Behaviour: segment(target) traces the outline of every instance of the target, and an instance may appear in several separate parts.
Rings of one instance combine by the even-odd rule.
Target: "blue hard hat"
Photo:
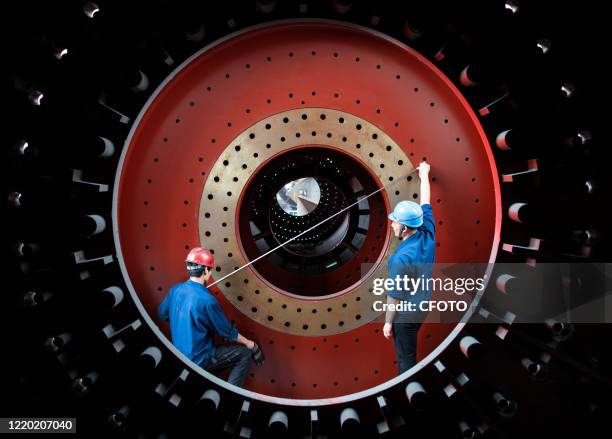
[[[409,227],[416,228],[420,227],[423,223],[423,211],[420,205],[412,201],[405,200],[399,202],[395,207],[392,213],[387,216],[392,221],[398,222]]]

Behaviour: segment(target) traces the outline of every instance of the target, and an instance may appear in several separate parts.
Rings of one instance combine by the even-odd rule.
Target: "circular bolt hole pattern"
[[[307,323],[301,324],[297,325],[304,331],[308,331],[310,327]],[[330,326],[342,326],[347,324],[345,320],[338,320],[336,324]],[[270,321],[276,320],[273,315],[267,315],[267,314],[263,317]],[[291,322],[282,320],[281,324],[284,326],[291,326]],[[170,136],[162,138],[163,143],[168,143],[170,140]],[[212,192],[206,197],[210,200],[216,199]],[[252,140],[256,139],[255,133],[251,133],[248,137]],[[240,153],[242,146],[235,146],[236,153]],[[208,212],[204,215],[206,219],[213,217],[210,212]],[[180,118],[176,118],[175,121],[176,124],[182,124],[183,122]],[[319,326],[323,329],[327,329],[330,325],[326,324],[322,324]],[[357,314],[353,314],[354,320],[358,320],[362,317]],[[253,313],[257,313],[258,311],[257,307],[253,306],[251,310]],[[448,119],[441,119],[442,123],[449,124]],[[225,181],[220,181],[215,178],[215,182],[219,182],[222,187]],[[212,231],[205,231],[210,236],[215,233],[213,229]],[[153,179],[147,179],[147,184],[153,184]],[[150,271],[155,271],[155,266],[152,265],[149,267]],[[337,58],[341,57],[338,53],[334,53],[333,57]],[[270,62],[274,59],[272,57],[268,57],[266,61]],[[357,381],[360,379],[360,376],[355,376],[353,380]],[[356,62],[365,61],[357,57],[355,60]],[[272,129],[272,125],[268,124],[265,129]],[[312,314],[317,314],[316,309],[310,310]],[[192,100],[189,105],[194,108],[195,104]],[[373,134],[372,139],[377,140],[377,134]],[[404,162],[402,161],[398,161],[398,166],[402,166]],[[479,246],[479,241],[473,241],[475,246]],[[239,301],[244,301],[244,296],[239,296]],[[312,51],[312,57],[318,54],[316,51]],[[206,90],[210,91],[215,87],[209,86]],[[415,93],[419,91],[418,86],[413,89]],[[360,99],[356,99],[354,103],[362,103]],[[429,106],[434,107],[435,103],[430,101]],[[159,163],[159,158],[156,157],[154,160],[155,163]],[[456,137],[455,141],[460,142],[462,138]],[[355,149],[360,149],[362,145],[357,144]],[[189,182],[194,184],[194,179],[190,177]],[[469,162],[470,158],[465,156],[465,162]],[[150,246],[147,244],[145,247],[146,251],[150,249]],[[333,383],[334,387],[338,385],[338,381],[334,381]],[[337,98],[339,97],[339,93],[334,93],[334,97]],[[376,113],[379,114],[381,113],[381,109],[376,109]],[[399,122],[395,122],[394,125],[395,127],[399,127]],[[186,204],[184,205],[190,204],[186,201],[181,200],[180,202]],[[230,79],[230,73],[226,74],[226,79]],[[275,381],[274,377],[269,380],[273,384]],[[248,69],[251,67],[248,63],[244,67]],[[245,109],[246,114],[250,113],[250,109]],[[294,57],[294,53],[289,53],[289,57]],[[317,93],[313,90],[311,95],[315,96]],[[231,196],[231,191],[227,191],[227,196]],[[182,223],[182,227],[186,227],[188,225],[186,223]],[[380,70],[382,66],[378,65],[375,67]],[[373,157],[374,153],[368,152],[368,155],[373,154],[369,157]],[[418,197],[417,193],[413,194],[413,198]],[[474,199],[475,204],[479,202],[479,199]],[[373,373],[378,375],[378,370],[374,370]],[[266,103],[271,103],[271,99],[267,99]],[[238,177],[234,177],[234,182],[238,181]],[[480,220],[475,220],[476,224],[480,224]],[[392,181],[393,176],[389,176],[389,181]],[[476,177],[472,177],[472,182],[475,182]],[[338,138],[341,138],[345,141],[346,137],[342,136]],[[316,383],[312,383],[313,388],[317,386]],[[325,120],[324,114],[322,115],[321,120]],[[271,149],[268,143],[266,146],[267,149]],[[295,387],[296,383],[292,381],[292,386]],[[211,139],[211,143],[215,143],[215,139]],[[384,165],[381,163],[380,169],[384,168]],[[441,203],[441,199],[437,199],[437,203]],[[227,127],[231,127],[231,122],[229,122]],[[224,221],[223,226],[224,227],[228,226]],[[197,159],[201,163],[203,160],[200,158]],[[400,79],[400,75],[397,75],[396,79]],[[145,201],[144,205],[148,205],[148,201]],[[144,223],[143,227],[147,227],[147,223]],[[312,135],[314,136],[317,134],[313,131]],[[226,243],[228,238],[223,238]],[[414,139],[411,139],[411,143],[414,143]],[[227,206],[223,210],[227,212]],[[442,219],[439,222],[440,226],[442,223]],[[317,348],[313,347],[313,352]],[[441,245],[438,241],[437,246]],[[293,97],[293,94],[290,94],[290,97]],[[302,118],[302,120],[307,120],[306,118]],[[228,166],[229,162],[224,164]],[[299,59],[299,55],[295,57]],[[331,312],[329,308],[327,312]],[[354,341],[358,342],[358,338]],[[334,347],[338,348],[338,344]],[[361,130],[361,127],[356,129]],[[185,248],[189,247],[186,244]],[[343,121],[339,123],[344,123],[344,119]],[[273,343],[270,339],[271,345]],[[289,124],[289,121],[285,122]],[[219,268],[217,266],[217,271]],[[327,134],[331,135],[332,133]],[[158,287],[158,289],[162,287]]]
[[[290,117],[286,116],[279,120],[281,120],[283,124],[292,124],[294,119]],[[297,120],[305,121],[310,119],[306,113],[302,113],[297,116]],[[273,129],[275,123],[266,123],[262,125],[267,130]],[[318,116],[321,121],[325,121],[328,119],[326,113],[320,113]],[[336,119],[338,124],[345,124],[345,117],[341,116]],[[361,131],[364,126],[359,123],[354,125],[357,131]],[[385,145],[385,151],[390,152],[393,148],[389,145]],[[223,162],[223,166],[230,166],[229,160],[225,159]],[[339,326],[345,325],[345,320],[341,320],[336,324]],[[222,185],[225,182],[221,180],[217,181],[213,176],[213,181]],[[236,144],[233,149],[239,153],[238,149],[242,149],[242,146],[236,147]],[[249,138],[256,138],[255,133],[251,132]],[[378,133],[373,133],[372,138],[377,139],[378,137]],[[271,144],[266,144],[266,149],[271,149]],[[205,218],[210,218],[210,213],[207,211],[208,215],[204,214]],[[355,321],[361,319],[361,316],[357,317],[354,314]],[[398,163],[403,164],[405,160],[398,160]],[[329,328],[329,325],[323,324],[323,328]],[[303,324],[302,326],[302,330],[307,330]],[[373,153],[368,153],[369,156],[373,156]],[[270,319],[266,317],[268,321],[274,320],[275,319]],[[381,169],[385,167],[378,164]],[[227,243],[227,237],[223,239]],[[285,322],[282,322],[283,325],[287,326]],[[215,198],[213,194],[209,194],[214,198]],[[391,181],[393,177],[389,176]]]

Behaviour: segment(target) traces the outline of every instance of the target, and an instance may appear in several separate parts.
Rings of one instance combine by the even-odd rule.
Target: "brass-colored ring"
[[[217,279],[250,262],[242,255],[237,238],[235,214],[241,193],[250,177],[263,162],[284,151],[304,145],[327,145],[338,149],[365,164],[386,188],[386,196],[392,206],[401,200],[418,193],[418,178],[404,178],[415,167],[398,144],[380,128],[365,120],[349,113],[327,108],[301,108],[275,114],[258,122],[241,133],[227,146],[212,168],[204,185],[199,212],[199,234],[202,245],[215,251],[216,264],[221,267]],[[376,277],[386,277],[386,259],[396,248],[398,240],[392,239],[383,257],[378,258],[378,265],[374,264],[353,288],[343,294],[317,298],[299,298],[275,290],[263,281],[251,267],[243,269],[216,285],[232,304],[248,317],[268,327],[282,332],[307,336],[326,336],[349,331],[376,318],[380,313],[373,310],[372,303],[379,298],[370,292],[370,280]]]

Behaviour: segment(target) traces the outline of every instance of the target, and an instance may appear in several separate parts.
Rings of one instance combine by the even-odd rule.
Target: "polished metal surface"
[[[357,159],[376,174],[379,184],[386,184],[390,205],[418,191],[419,178],[406,179],[407,175],[414,167],[410,159],[390,136],[370,122],[345,112],[327,108],[302,108],[276,114],[249,127],[230,142],[213,166],[204,185],[199,218],[200,240],[215,251],[221,277],[233,269],[249,262],[244,256],[236,239],[235,216],[238,209],[239,194],[251,176],[271,158],[288,150],[305,145],[323,145],[339,149]],[[250,267],[240,272],[218,287],[232,304],[251,318],[270,328],[298,335],[328,335],[349,331],[374,319],[379,314],[372,309],[372,302],[378,298],[369,291],[372,277],[385,277],[386,264],[362,263],[367,272],[362,272],[354,286],[332,297],[307,300],[279,291],[256,275]],[[386,257],[397,245],[396,239],[378,258]],[[326,296],[324,290],[318,295]],[[380,164],[388,165],[381,169]],[[305,324],[309,331],[303,330]]]

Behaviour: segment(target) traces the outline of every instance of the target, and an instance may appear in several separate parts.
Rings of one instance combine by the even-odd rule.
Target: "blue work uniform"
[[[423,204],[421,207],[423,211],[423,224],[410,236],[402,241],[395,252],[388,260],[388,277],[394,280],[398,275],[402,280],[405,276],[416,279],[422,277],[426,280],[432,276],[433,263],[435,258],[435,224],[431,204]],[[417,336],[419,328],[428,314],[419,310],[419,302],[430,300],[432,293],[427,284],[421,281],[421,285],[415,292],[411,291],[400,290],[393,289],[386,292],[389,297],[415,304],[416,310],[412,311],[406,310],[398,311],[393,324],[393,338],[397,361],[398,375],[404,373],[416,364],[417,354]]]
[[[401,241],[395,253],[388,258],[388,279],[395,279],[399,275],[402,279],[406,276],[416,279],[422,276],[424,280],[431,278],[435,253],[435,224],[431,204],[423,204],[421,207],[423,211],[423,224],[410,236]],[[419,302],[430,300],[432,292],[423,280],[420,287],[415,293],[394,289],[387,291],[387,295],[398,300],[414,303],[418,307]],[[404,314],[410,311],[398,311],[398,314]]]
[[[216,349],[213,342],[213,335],[217,335],[231,341],[236,341],[238,334],[237,328],[229,323],[218,302],[206,287],[191,279],[173,286],[162,303],[158,307],[158,316],[163,320],[170,320],[171,335],[173,344],[190,360],[204,368],[215,353]]]

